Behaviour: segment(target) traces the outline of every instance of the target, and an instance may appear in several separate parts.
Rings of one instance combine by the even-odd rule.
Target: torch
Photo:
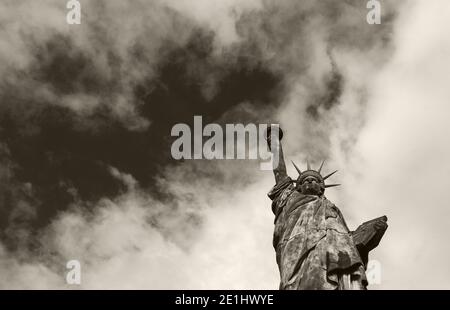
[[[279,142],[282,140],[283,136],[283,132],[279,125],[274,125],[272,124],[267,128],[265,138],[268,144],[268,147],[271,152],[271,143],[273,138],[278,136],[278,143]]]

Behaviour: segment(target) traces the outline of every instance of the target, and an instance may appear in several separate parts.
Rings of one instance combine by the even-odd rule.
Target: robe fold
[[[365,289],[367,285],[364,266],[349,230],[339,209],[324,196],[304,195],[297,191],[288,176],[272,188],[268,195],[272,200],[272,210],[275,216],[275,227],[273,239],[273,243],[276,253],[276,258],[280,273],[280,289],[290,290],[309,289]]]

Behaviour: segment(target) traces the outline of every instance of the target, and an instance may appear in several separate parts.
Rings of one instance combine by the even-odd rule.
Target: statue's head
[[[326,188],[331,187],[337,186],[340,184],[336,184],[326,185],[324,181],[338,171],[335,171],[331,173],[324,177],[322,177],[321,172],[324,163],[323,161],[318,171],[311,169],[309,162],[307,162],[307,170],[302,172],[293,162],[293,164],[297,171],[298,171],[299,175],[296,181],[293,181],[297,184],[296,189],[303,194],[308,195],[315,195],[319,196],[323,195]]]
[[[321,175],[317,172],[313,170],[308,170],[300,174],[297,180],[297,186],[300,192],[304,194],[311,195],[321,195],[324,193],[325,187],[324,181]]]

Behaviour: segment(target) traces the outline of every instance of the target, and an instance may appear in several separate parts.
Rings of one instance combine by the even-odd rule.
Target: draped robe
[[[290,178],[286,178],[274,186],[268,195],[272,200],[272,210],[275,216],[275,226],[273,243],[276,253],[276,259],[280,273],[280,289],[290,290],[309,289],[365,289],[367,285],[364,266],[345,221],[339,209],[324,196],[304,195],[297,191]]]

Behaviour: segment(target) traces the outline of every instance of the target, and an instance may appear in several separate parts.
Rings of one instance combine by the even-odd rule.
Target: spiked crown
[[[324,189],[326,188],[338,186],[341,184],[330,184],[326,185],[325,180],[335,174],[338,170],[335,171],[325,176],[321,176],[321,171],[325,162],[326,161],[322,161],[321,165],[317,171],[311,168],[309,161],[307,159],[307,170],[306,170],[302,172],[298,167],[292,160],[292,162],[295,168],[299,174],[298,179],[292,182],[296,183],[298,187],[303,181],[306,177],[310,176],[314,177],[319,180],[319,181],[322,185]]]

